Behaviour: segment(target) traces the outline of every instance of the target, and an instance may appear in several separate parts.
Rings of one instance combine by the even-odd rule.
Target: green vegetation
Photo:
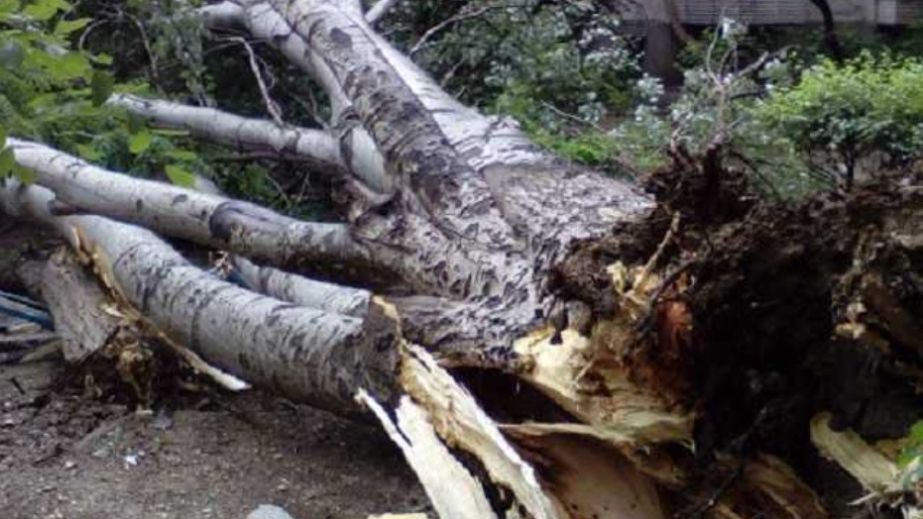
[[[38,0],[27,2],[21,9],[19,0],[0,1],[0,119],[4,133],[43,141],[97,163],[122,171],[147,176],[161,172],[179,183],[188,184],[192,172],[205,173],[208,169],[204,161],[184,141],[182,132],[149,129],[142,123],[104,105],[112,91],[145,92],[149,87],[142,81],[118,82],[110,70],[114,59],[107,54],[76,49],[74,43],[78,36],[89,29],[92,18],[79,16],[74,5],[64,0]],[[29,174],[12,164],[12,150],[6,149],[0,164],[0,174],[16,173],[21,179],[28,180]]]
[[[852,184],[860,163],[872,161],[868,168],[874,170],[899,167],[920,156],[923,145],[923,63],[913,59],[894,59],[887,56],[876,57],[866,54],[843,65],[827,60],[806,71],[797,85],[775,92],[757,107],[754,115],[770,129],[788,137],[815,168],[827,170],[839,165],[847,187]]]
[[[0,117],[2,133],[43,139],[65,147],[74,145],[100,125],[100,106],[111,90],[113,81],[103,68],[112,61],[105,55],[95,55],[69,50],[69,36],[87,25],[90,20],[86,18],[71,18],[64,15],[71,5],[62,0],[45,0],[29,3],[21,8],[19,1],[5,0],[0,3]],[[28,180],[28,174],[12,164],[12,151],[6,149],[0,163],[0,177],[15,172],[21,179]],[[5,136],[0,144],[5,144]]]
[[[402,4],[386,21],[384,31],[406,51],[416,50],[415,59],[465,102],[494,113],[515,117],[537,142],[573,160],[617,172],[617,147],[605,136],[605,122],[629,114],[639,98],[633,84],[641,77],[640,52],[635,43],[620,34],[618,13],[598,2],[554,2],[528,0],[511,5],[494,1],[455,2],[431,0]],[[442,29],[423,38],[434,26]]]
[[[512,5],[491,0],[462,1],[428,0],[400,3],[383,21],[382,31],[463,101],[495,114],[515,117],[538,143],[570,159],[617,174],[646,172],[671,164],[671,148],[700,157],[711,145],[720,144],[725,165],[745,169],[766,192],[793,197],[841,182],[846,186],[865,171],[902,168],[918,157],[923,144],[923,64],[911,55],[919,49],[921,29],[907,28],[896,34],[842,33],[847,56],[855,56],[842,64],[815,55],[821,41],[821,32],[750,29],[731,23],[718,31],[706,30],[687,45],[679,60],[686,78],[682,87],[665,93],[660,83],[641,74],[639,44],[620,30],[618,12],[604,3],[528,0]],[[4,133],[41,140],[112,168],[146,176],[162,175],[184,184],[195,174],[207,175],[234,195],[280,205],[285,198],[270,179],[272,170],[289,177],[294,166],[271,161],[228,156],[179,132],[156,130],[102,105],[112,90],[145,93],[262,117],[266,112],[248,61],[251,50],[285,120],[305,126],[322,126],[328,115],[320,91],[280,57],[256,42],[249,48],[233,35],[213,36],[169,0],[91,0],[74,4],[65,0],[0,0],[0,118]],[[0,157],[0,169],[11,170],[9,156]]]

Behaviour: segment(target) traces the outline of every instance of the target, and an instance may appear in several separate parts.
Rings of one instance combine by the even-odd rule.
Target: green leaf
[[[190,162],[195,161],[199,156],[194,152],[186,150],[180,150],[177,149],[166,152],[166,156],[175,160],[186,162]]]
[[[0,149],[3,149],[6,145],[6,140],[8,135],[6,129],[2,126],[0,126]]]
[[[923,455],[923,421],[917,421],[911,428],[907,437],[902,440],[904,447],[898,457],[898,465],[903,468],[907,466],[916,458]]]
[[[82,29],[89,24],[92,20],[91,18],[80,18],[72,20],[62,20],[57,23],[55,27],[54,34],[58,36],[65,37],[74,31]]]
[[[71,5],[64,0],[38,0],[38,1],[29,5],[23,10],[23,14],[40,21],[44,21],[49,19],[55,15],[58,11],[68,9]]]
[[[195,175],[178,165],[167,165],[165,168],[165,173],[173,184],[183,187],[189,188],[193,188],[195,184]]]
[[[16,163],[14,163],[12,167],[12,173],[18,180],[24,184],[30,185],[36,182],[37,176],[35,172],[31,169],[27,168]]]
[[[76,148],[78,153],[80,157],[88,161],[93,162],[100,161],[103,157],[103,153],[98,150],[91,145],[83,144],[77,144]]]
[[[20,8],[20,0],[0,0],[0,15],[4,15],[15,11]]]
[[[153,139],[153,135],[147,131],[144,131],[137,133],[130,138],[129,145],[129,151],[135,155],[139,155],[145,152],[151,146]]]
[[[13,168],[15,165],[15,156],[13,151],[10,147],[0,152],[0,179],[8,177],[12,172]]]
[[[92,56],[92,60],[96,63],[100,65],[106,66],[110,66],[114,62],[113,57],[107,54],[101,53]]]
[[[99,70],[94,70],[91,82],[91,99],[93,106],[98,107],[105,103],[111,94],[115,83],[114,77],[107,72]]]
[[[915,444],[923,444],[923,421],[919,421],[912,425],[908,439]]]
[[[133,113],[127,113],[127,127],[129,132],[134,134],[145,130],[146,124],[146,120],[142,117]]]
[[[57,61],[57,66],[50,70],[54,76],[65,80],[88,76],[92,69],[88,59],[83,54],[76,52],[69,52]]]

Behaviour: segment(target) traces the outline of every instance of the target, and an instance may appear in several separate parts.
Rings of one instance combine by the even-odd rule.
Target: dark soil
[[[758,451],[772,453],[787,461],[818,494],[834,517],[857,513],[848,503],[864,495],[860,487],[834,465],[821,459],[809,439],[809,420],[821,411],[832,412],[834,428],[854,430],[871,442],[904,437],[913,423],[923,418],[923,396],[917,390],[921,381],[907,373],[923,366],[923,210],[923,182],[861,186],[848,195],[824,194],[799,202],[772,202],[748,189],[746,180],[727,171],[717,191],[699,170],[670,168],[653,176],[647,184],[658,200],[658,210],[648,220],[614,232],[610,239],[584,244],[561,267],[553,287],[562,297],[584,300],[599,318],[611,314],[617,305],[604,267],[617,260],[636,265],[646,263],[665,236],[675,215],[680,214],[679,230],[668,243],[658,267],[669,281],[655,307],[648,347],[637,352],[638,373],[659,373],[659,378],[640,375],[639,381],[698,411],[695,436],[699,481],[709,485],[719,457],[745,458]],[[692,316],[691,334],[683,338],[682,364],[668,364],[677,358],[657,335],[659,310],[675,302],[686,306]],[[836,336],[835,327],[846,321],[850,304],[860,300],[869,308],[864,320],[887,346],[872,349],[867,342]],[[868,281],[881,280],[879,292],[868,292]],[[681,291],[670,285],[681,279],[688,284]]]

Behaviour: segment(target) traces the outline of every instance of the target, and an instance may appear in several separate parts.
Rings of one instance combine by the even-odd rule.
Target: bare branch
[[[187,130],[199,137],[241,148],[269,152],[287,160],[308,160],[315,163],[315,169],[331,171],[342,170],[350,172],[367,187],[376,193],[390,193],[394,190],[393,180],[386,175],[384,161],[370,137],[361,135],[366,132],[344,131],[337,138],[325,131],[287,125],[280,126],[270,121],[247,118],[210,108],[195,107],[159,100],[151,100],[124,94],[118,94],[111,97],[108,103],[125,109],[132,113],[149,119],[163,126]]]
[[[345,169],[336,138],[323,131],[279,124],[260,119],[247,118],[212,108],[196,107],[166,101],[146,99],[126,94],[116,94],[109,99],[107,103],[124,109],[131,113],[151,120],[160,125],[170,128],[189,130],[195,136],[249,150],[268,150],[283,158],[294,157],[310,158],[332,170]]]
[[[204,20],[207,27],[214,28],[224,28],[240,26],[244,24],[244,11],[242,7],[229,1],[225,1],[218,4],[207,5],[200,7],[197,11]]]
[[[256,80],[265,106],[268,112],[276,124],[281,127],[285,126],[282,116],[280,106],[271,97],[267,86],[264,80],[254,51],[252,47],[246,39],[241,37],[232,37],[231,40],[240,43],[246,50],[251,70]]]
[[[412,57],[424,47],[431,38],[448,27],[457,23],[470,19],[480,17],[497,6],[487,5],[470,12],[463,12],[446,19],[427,30],[409,51],[408,55]]]
[[[366,20],[370,25],[374,25],[383,17],[397,4],[399,0],[378,0],[375,5],[370,8],[365,15]]]

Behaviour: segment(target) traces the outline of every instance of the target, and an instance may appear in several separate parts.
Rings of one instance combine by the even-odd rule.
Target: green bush
[[[192,140],[186,132],[150,128],[142,121],[104,103],[113,91],[149,94],[153,86],[139,77],[139,72],[118,72],[105,48],[77,48],[77,40],[87,43],[84,37],[92,33],[94,12],[81,12],[89,6],[63,0],[0,0],[0,150],[5,146],[5,135],[41,141],[110,169],[144,177],[164,175],[176,184],[190,185],[194,174],[217,176],[204,155],[209,149]],[[12,173],[24,181],[31,178],[31,174],[15,164],[13,150],[5,148],[0,154],[0,178]],[[150,31],[160,38],[177,38]],[[121,62],[138,62],[121,56]],[[132,25],[135,37],[140,37],[136,27]],[[121,48],[139,48],[123,44]],[[112,51],[122,50],[113,45]],[[194,89],[184,83],[183,88]]]
[[[756,118],[772,130],[787,136],[814,167],[827,171],[836,170],[843,178],[847,186],[851,186],[859,165],[865,164],[872,169],[901,166],[920,156],[923,149],[923,62],[913,59],[894,59],[887,56],[876,57],[866,54],[842,65],[827,60],[806,71],[796,85],[777,91],[758,104],[754,111]]]

